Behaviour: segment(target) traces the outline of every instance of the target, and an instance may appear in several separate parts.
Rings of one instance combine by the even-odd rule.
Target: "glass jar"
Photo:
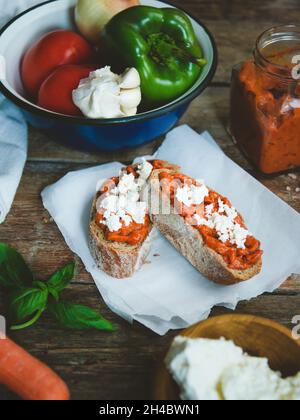
[[[269,29],[258,38],[254,51],[253,58],[238,65],[233,69],[231,95],[230,127],[232,135],[236,143],[246,155],[263,173],[272,174],[291,170],[300,166],[300,30],[300,26],[289,25]]]

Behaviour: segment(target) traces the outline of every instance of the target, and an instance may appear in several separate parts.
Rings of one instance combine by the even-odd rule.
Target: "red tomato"
[[[51,73],[59,66],[69,64],[85,64],[93,62],[93,52],[92,48],[83,37],[74,32],[65,30],[58,30],[50,33],[44,36],[29,49],[24,56],[21,68],[21,74],[24,86],[27,92],[32,98],[36,98],[38,94],[40,86]]]
[[[58,68],[45,80],[40,89],[38,99],[38,104],[39,106],[51,111],[67,115],[78,116],[82,115],[81,111],[77,108],[72,99],[72,93],[79,85],[80,80],[88,77],[90,72],[97,68],[93,66],[73,65],[66,65]]]

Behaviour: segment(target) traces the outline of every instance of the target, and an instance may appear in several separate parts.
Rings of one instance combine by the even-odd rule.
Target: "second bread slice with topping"
[[[263,250],[262,252],[260,243],[248,230],[242,217],[227,199],[205,185],[204,181],[197,181],[176,171],[162,169],[153,172],[150,180],[152,194],[160,204],[151,209],[150,213],[152,222],[180,253],[200,272],[210,280],[220,284],[230,285],[251,279],[261,271]]]

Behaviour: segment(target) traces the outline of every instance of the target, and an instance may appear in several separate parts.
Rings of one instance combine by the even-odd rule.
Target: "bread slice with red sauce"
[[[97,222],[97,201],[99,197],[99,193],[97,193],[92,205],[89,229],[89,245],[91,253],[98,267],[112,277],[120,279],[128,278],[132,277],[137,270],[139,270],[146,261],[150,251],[152,242],[156,231],[151,222],[148,236],[140,243],[136,245],[106,240],[105,232]],[[165,161],[155,161],[160,163],[162,167],[176,172],[180,170],[180,168]],[[125,171],[129,168],[136,170],[139,165],[134,165],[124,169]]]
[[[171,203],[171,214],[163,214],[159,212],[159,214],[149,214],[153,223],[166,238],[196,269],[208,279],[218,284],[225,285],[233,285],[250,279],[259,274],[262,268],[262,257],[252,267],[242,270],[231,269],[222,256],[213,249],[207,246],[201,233],[190,224],[179,214],[175,210],[174,206]],[[152,184],[152,193],[161,204],[161,208],[165,208],[170,205],[170,196],[164,193],[159,180],[160,174],[166,170],[158,170],[153,172],[149,182]],[[167,171],[172,175],[175,173],[171,171]]]

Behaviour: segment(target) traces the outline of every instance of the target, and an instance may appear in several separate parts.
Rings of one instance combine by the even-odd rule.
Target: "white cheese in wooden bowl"
[[[166,359],[166,364],[170,373],[181,389],[181,399],[187,400],[300,400],[300,373],[294,378],[283,379],[280,373],[271,370],[267,359],[252,357],[244,353],[242,349],[230,341],[223,339],[216,340],[202,339],[192,339],[180,336],[174,340]]]

